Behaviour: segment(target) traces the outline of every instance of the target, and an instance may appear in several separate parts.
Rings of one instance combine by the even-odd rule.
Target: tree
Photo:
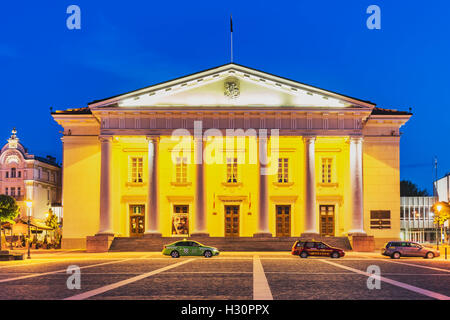
[[[13,224],[15,219],[19,213],[19,207],[16,202],[16,201],[13,197],[6,195],[0,195],[0,250],[1,248],[1,238],[2,224],[6,222]]]
[[[400,196],[405,197],[411,197],[415,196],[419,197],[424,196],[429,196],[428,192],[426,189],[422,190],[419,189],[417,185],[412,182],[408,180],[402,180],[400,183]]]
[[[438,228],[442,234],[442,230],[441,226],[443,226],[446,221],[450,219],[450,205],[448,202],[444,202],[440,201],[442,202],[437,202],[432,206],[431,211],[435,213],[434,219],[434,223],[437,224]]]
[[[60,223],[59,225],[58,217],[54,214],[52,210],[50,208],[49,213],[45,222],[48,227],[52,228],[53,233],[55,236],[56,244],[59,245],[60,239],[60,234],[59,229]]]
[[[434,222],[435,224],[439,225],[443,225],[446,221],[450,219],[450,204],[447,202],[437,202],[432,206],[431,210],[435,213]]]

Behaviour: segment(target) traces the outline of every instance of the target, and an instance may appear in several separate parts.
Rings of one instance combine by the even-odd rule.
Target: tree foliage
[[[435,224],[442,225],[448,220],[450,219],[450,204],[447,202],[437,202],[432,206],[431,211],[435,213],[434,222]]]
[[[417,185],[412,182],[408,180],[402,180],[400,183],[400,195],[403,197],[409,197],[418,196],[416,197],[425,196],[429,196],[429,194],[427,190],[426,189],[420,190]]]
[[[48,227],[52,228],[55,242],[59,245],[61,240],[60,224],[58,220],[58,217],[54,214],[52,210],[50,208],[49,213],[45,222]]]
[[[1,249],[1,238],[2,224],[6,222],[8,222],[12,224],[19,213],[19,207],[16,202],[16,201],[13,197],[6,195],[0,195],[0,251]]]

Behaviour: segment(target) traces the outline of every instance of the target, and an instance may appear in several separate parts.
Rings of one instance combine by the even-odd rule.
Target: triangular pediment
[[[373,108],[374,104],[366,101],[360,100],[287,79],[235,64],[229,64],[222,66],[124,94],[100,101],[95,101],[88,105],[92,108],[97,109],[102,107],[133,108],[164,107],[242,107],[296,107],[341,108],[354,107]]]

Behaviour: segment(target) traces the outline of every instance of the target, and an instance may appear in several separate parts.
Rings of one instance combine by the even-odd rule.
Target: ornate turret
[[[10,148],[17,148],[18,142],[19,140],[16,135],[17,133],[17,132],[16,128],[13,128],[11,137],[8,139],[9,147]]]

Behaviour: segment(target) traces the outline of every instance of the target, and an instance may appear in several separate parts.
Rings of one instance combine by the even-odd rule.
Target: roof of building
[[[83,107],[81,108],[74,108],[63,110],[57,110],[51,113],[52,114],[92,114],[92,113],[89,107]]]
[[[386,109],[382,108],[374,107],[372,111],[371,115],[412,115],[412,112],[400,111],[393,109]]]
[[[374,107],[372,111],[371,115],[412,115],[412,113],[404,111],[400,111],[393,109],[389,109]],[[52,114],[92,114],[92,113],[89,107],[85,107],[81,108],[75,108],[59,111],[52,112]]]
[[[15,128],[12,130],[12,134],[8,141],[0,150],[0,154],[7,151],[8,149],[12,149],[16,150],[21,153],[24,159],[28,160],[32,160],[32,159],[60,168],[60,165],[56,162],[56,158],[52,157],[53,156],[42,157],[34,155],[29,154],[28,151],[23,145],[20,141],[18,137],[16,135],[17,131]],[[14,147],[11,147],[10,143],[14,143]]]
[[[58,167],[60,167],[60,165],[55,161],[57,160],[52,160],[48,158],[44,158],[39,156],[34,156],[34,159],[44,163]]]
[[[149,89],[156,86],[174,81],[179,80],[183,78],[192,76],[217,69],[227,66],[236,66],[247,69],[253,71],[264,73],[270,76],[276,77],[285,80],[289,81],[294,82],[301,85],[305,85],[315,89],[326,91],[335,94],[348,98],[370,104],[375,105],[372,101],[364,100],[353,97],[336,92],[328,90],[294,80],[276,75],[270,73],[235,63],[228,63],[216,67],[208,68],[208,69],[196,72],[158,83],[138,89],[116,95],[106,98],[92,101],[87,105],[100,102],[115,98],[120,96],[129,94],[131,93],[140,91],[145,89]]]
[[[265,73],[271,76],[278,77],[278,78],[298,83],[299,84],[304,85],[321,90],[327,91],[331,93],[337,94],[344,97],[371,104],[375,106],[375,104],[367,100],[363,100],[359,99],[335,92],[306,84],[298,81],[275,75],[249,67],[234,63],[229,63],[220,66],[197,72],[172,79],[142,88],[123,93],[106,98],[92,101],[88,105],[104,101],[135,92],[145,89],[147,89],[184,78],[223,67],[228,65],[232,66],[233,65],[240,67],[246,68],[253,71]],[[72,108],[65,110],[58,110],[50,113],[52,114],[83,115],[87,115],[92,114],[89,106],[87,107],[76,108]],[[374,107],[371,114],[374,115],[412,115],[412,113],[404,111],[400,111],[392,109],[386,109],[382,108]]]

